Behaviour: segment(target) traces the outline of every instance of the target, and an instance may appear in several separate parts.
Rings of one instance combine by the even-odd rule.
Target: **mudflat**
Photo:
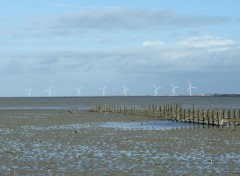
[[[5,110],[0,110],[0,139],[1,143],[0,148],[0,171],[1,175],[240,175],[240,127],[216,127],[198,126],[187,128],[157,129],[145,128],[141,128],[142,124],[149,121],[154,121],[158,120],[144,117],[118,114],[103,114],[91,112],[87,110],[38,110]],[[139,128],[123,128],[124,124],[133,122],[141,127]],[[117,126],[111,124],[121,124]]]

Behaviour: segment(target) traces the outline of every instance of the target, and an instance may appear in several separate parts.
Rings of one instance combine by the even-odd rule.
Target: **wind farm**
[[[27,96],[28,97],[63,97],[95,97],[102,96],[106,97],[117,96],[153,96],[157,97],[170,96],[240,96],[239,93],[226,94],[216,93],[202,93],[204,92],[201,88],[201,86],[195,86],[199,83],[195,81],[193,85],[191,80],[186,80],[185,83],[177,81],[169,82],[162,83],[160,79],[160,84],[148,84],[150,85],[144,84],[143,86],[145,91],[141,91],[143,87],[137,87],[130,84],[131,90],[127,87],[124,84],[120,85],[114,85],[113,87],[108,85],[102,87],[98,89],[92,89],[97,86],[89,86],[89,85],[84,87],[84,91],[82,93],[82,87],[75,88],[69,89],[73,91],[68,94],[61,94],[59,90],[63,90],[61,87],[53,86],[56,87],[54,94],[54,96],[52,92],[52,86],[49,86],[49,88],[44,90],[45,94],[41,93],[40,88],[36,87],[30,88],[23,89],[28,93],[24,93],[23,97]],[[90,89],[93,93],[87,93]],[[34,88],[34,96],[32,94],[33,88]],[[99,95],[99,91],[101,92]],[[18,96],[21,97],[23,96]]]

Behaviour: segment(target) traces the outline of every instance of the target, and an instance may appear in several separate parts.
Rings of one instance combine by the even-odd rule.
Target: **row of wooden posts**
[[[94,105],[91,110],[92,112],[107,113],[119,113],[127,115],[142,115],[148,117],[155,117],[159,119],[165,119],[179,121],[189,122],[202,124],[215,125],[229,125],[227,126],[234,125],[240,125],[240,110],[232,109],[221,109],[223,110],[215,109],[201,109],[195,108],[194,104],[191,108],[183,108],[181,105],[177,104],[167,104],[165,105],[154,105],[142,106],[141,108],[129,107],[114,106],[110,105]]]

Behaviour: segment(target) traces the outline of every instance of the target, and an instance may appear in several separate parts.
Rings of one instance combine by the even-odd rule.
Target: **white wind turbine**
[[[81,92],[81,87],[78,88],[74,90],[77,91],[77,96],[80,96]]]
[[[127,91],[131,89],[126,88],[123,84],[123,91],[122,91],[124,96],[127,96]]]
[[[156,87],[153,83],[154,91],[154,96],[157,96],[158,94],[158,90],[162,87]]]
[[[50,88],[46,90],[44,90],[48,92],[48,93],[49,98],[52,94],[52,89],[51,91],[52,87],[48,87]]]
[[[24,90],[28,91],[28,97],[31,97],[31,94],[32,88],[28,88],[30,89],[26,89]]]
[[[100,88],[100,89],[102,92],[102,96],[106,96],[106,88],[108,87],[103,87],[105,88]]]
[[[175,86],[171,83],[170,83],[172,87],[172,96],[175,96],[176,94],[175,89],[179,88],[179,86]]]
[[[188,82],[189,86],[187,90],[188,93],[189,91],[189,95],[192,96],[192,88],[197,88],[193,86],[192,86],[189,80]]]

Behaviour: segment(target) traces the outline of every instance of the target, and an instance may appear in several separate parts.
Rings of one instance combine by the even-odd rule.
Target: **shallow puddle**
[[[163,120],[159,120],[159,121],[138,122],[110,122],[102,123],[98,126],[105,128],[110,128],[128,130],[168,130],[180,128],[186,128],[199,127],[203,127],[203,125],[196,124],[183,122],[179,122]]]
[[[66,129],[64,130],[71,129],[82,129],[86,128],[89,129],[98,127],[99,128],[109,128],[121,130],[169,130],[173,129],[190,128],[203,128],[204,126],[205,125],[191,123],[185,122],[181,122],[162,120],[158,120],[160,121],[137,122],[112,122],[92,123],[88,123],[74,124],[60,125],[56,125],[44,127],[36,125],[37,126],[22,126],[22,128],[27,129],[44,130],[48,129],[53,129],[57,130],[57,129],[61,130]]]

